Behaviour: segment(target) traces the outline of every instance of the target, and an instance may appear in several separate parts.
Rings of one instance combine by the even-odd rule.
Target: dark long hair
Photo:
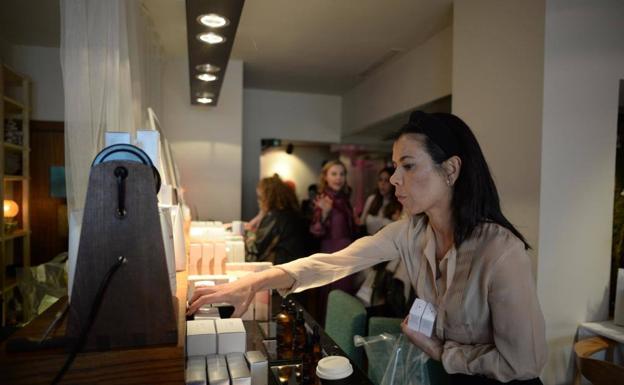
[[[389,199],[390,201],[384,210],[383,215],[385,218],[390,219],[395,212],[390,210],[397,210],[397,203],[400,207],[398,200],[395,195],[395,188],[392,184]],[[382,207],[384,198],[378,188],[376,187],[373,200],[369,209],[368,213],[374,216],[377,216],[379,211]],[[378,176],[381,176],[381,174],[386,173],[390,178],[394,173],[394,168],[390,167],[385,167],[378,172]]]
[[[482,223],[495,223],[509,230],[524,243],[526,250],[530,247],[523,235],[511,224],[501,211],[499,196],[488,166],[480,147],[474,135],[468,126],[457,116],[446,113],[434,113],[430,114],[420,111],[415,111],[410,116],[409,122],[401,128],[393,138],[397,139],[406,134],[420,134],[424,136],[425,147],[435,164],[439,166],[446,160],[455,155],[459,157],[462,163],[459,176],[455,182],[451,205],[453,218],[455,222],[454,239],[457,247],[474,233],[477,227]]]

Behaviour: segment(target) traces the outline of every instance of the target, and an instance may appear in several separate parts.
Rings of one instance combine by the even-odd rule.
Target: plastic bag
[[[368,360],[368,375],[372,382],[376,384],[380,383],[385,371],[394,348],[394,346],[398,336],[387,333],[382,333],[381,335],[371,336],[368,337],[354,336],[354,345],[357,347],[363,346]]]
[[[429,357],[423,351],[418,348],[402,333],[395,342],[388,364],[380,384],[383,385],[431,385],[427,364]]]

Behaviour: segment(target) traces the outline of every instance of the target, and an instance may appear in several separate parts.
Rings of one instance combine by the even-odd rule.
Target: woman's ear
[[[446,174],[447,181],[450,186],[452,186],[458,178],[460,174],[462,164],[461,159],[457,156],[453,156],[444,161],[443,166],[444,170]]]

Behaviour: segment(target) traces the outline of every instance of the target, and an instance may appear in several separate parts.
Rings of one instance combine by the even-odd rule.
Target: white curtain
[[[151,106],[158,112],[160,108],[160,72],[161,52],[160,45],[141,3],[137,0],[61,0],[61,60],[65,98],[65,158],[69,228],[69,279],[70,295],[74,271],[91,162],[97,153],[103,148],[105,131],[126,131],[133,135],[137,129],[147,127],[147,107]]]

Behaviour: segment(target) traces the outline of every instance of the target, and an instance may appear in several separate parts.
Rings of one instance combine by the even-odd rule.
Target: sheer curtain
[[[61,0],[61,60],[65,98],[65,159],[69,229],[69,287],[71,292],[84,206],[91,162],[97,153],[103,148],[105,131],[125,131],[134,134],[137,129],[147,126],[147,107],[151,106],[158,112],[160,105],[160,72],[161,52],[157,37],[140,2],[135,0]]]

